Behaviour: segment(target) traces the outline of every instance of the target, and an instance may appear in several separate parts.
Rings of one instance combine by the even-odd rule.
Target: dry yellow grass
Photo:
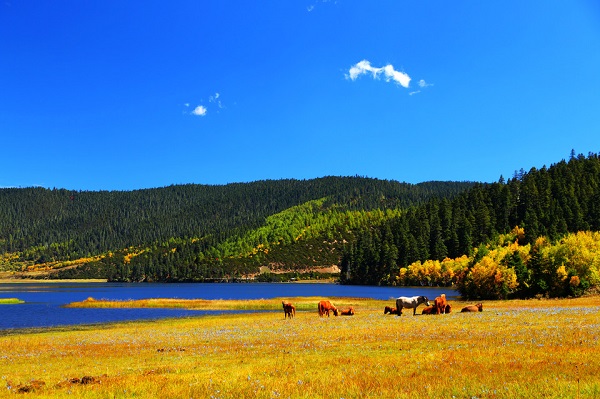
[[[180,308],[198,310],[277,310],[282,309],[282,301],[292,301],[297,310],[304,310],[315,309],[318,302],[324,298],[321,297],[307,297],[285,298],[231,300],[215,299],[217,300],[197,299],[174,299],[164,298],[133,300],[126,300],[120,301],[97,299],[91,297],[83,301],[70,303],[65,307],[78,308]],[[360,304],[363,306],[372,306],[381,302],[381,301],[362,298],[340,297],[342,298],[326,298],[332,300],[339,309]]]
[[[356,311],[355,317],[319,318],[314,298],[307,299],[313,306],[297,313],[296,318],[284,320],[283,311],[205,316],[192,318],[10,333],[0,336],[0,397],[10,397],[20,389],[33,391],[31,397],[142,398],[518,398],[600,398],[600,297],[577,299],[486,302],[482,313],[456,313],[465,303],[453,302],[455,313],[437,316],[383,316],[383,307],[392,302],[336,298],[333,303],[341,307],[352,304]],[[301,298],[292,298],[293,302],[300,304]]]
[[[0,305],[3,304],[21,304],[25,302],[17,298],[0,298]]]

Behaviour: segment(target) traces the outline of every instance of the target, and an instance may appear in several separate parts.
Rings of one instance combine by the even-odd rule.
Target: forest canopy
[[[482,298],[527,297],[539,295],[561,296],[582,294],[585,290],[598,289],[598,258],[597,233],[600,228],[600,161],[596,153],[586,157],[572,155],[569,161],[562,161],[549,167],[533,168],[528,172],[521,171],[506,182],[502,177],[497,183],[476,185],[453,198],[434,198],[426,203],[412,207],[398,217],[388,219],[379,226],[365,229],[358,234],[355,242],[345,248],[341,263],[341,281],[349,284],[456,285],[464,296]],[[579,259],[584,257],[588,265],[584,267]]]
[[[339,279],[343,284],[456,286],[465,298],[495,298],[545,296],[576,296],[599,288],[598,235],[600,228],[600,160],[596,153],[575,156],[573,151],[570,158],[547,167],[516,171],[513,177],[493,183],[455,182],[431,182],[412,184],[361,177],[327,177],[309,180],[273,180],[213,186],[191,184],[132,191],[72,191],[61,189],[27,188],[0,189],[0,271],[4,277],[68,278],[106,278],[112,281],[214,281],[259,278],[265,281],[304,277],[322,269],[340,270]],[[273,274],[260,275],[265,270]]]

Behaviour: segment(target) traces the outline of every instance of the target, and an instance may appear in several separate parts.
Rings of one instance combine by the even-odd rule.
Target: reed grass
[[[339,297],[326,298],[318,297],[304,297],[261,299],[227,300],[221,299],[212,300],[200,299],[181,299],[159,298],[132,300],[117,300],[95,299],[91,297],[83,301],[70,303],[65,307],[78,308],[180,308],[194,310],[278,310],[282,309],[282,301],[291,301],[295,305],[297,310],[305,310],[316,309],[317,303],[323,299],[327,299],[335,303],[339,309],[360,304],[363,306],[378,306],[382,301],[363,298]]]
[[[20,304],[24,303],[24,301],[17,298],[0,298],[0,305],[5,304]]]
[[[572,299],[484,302],[484,312],[470,313],[456,312],[467,303],[452,301],[454,313],[434,316],[383,315],[383,306],[392,305],[392,301],[331,298],[336,306],[353,306],[357,314],[351,317],[318,317],[315,298],[306,298],[306,308],[297,312],[294,319],[284,319],[283,312],[264,312],[172,319],[150,322],[132,322],[64,329],[49,329],[0,335],[0,361],[1,397],[12,397],[19,389],[32,391],[36,398],[64,397],[109,398],[449,398],[600,398],[600,297]],[[301,305],[300,297],[291,301]]]

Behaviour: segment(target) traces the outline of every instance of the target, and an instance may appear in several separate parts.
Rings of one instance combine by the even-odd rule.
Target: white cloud
[[[321,3],[329,3],[333,1],[330,0],[317,0],[312,3],[306,7],[308,12],[312,12],[315,8],[315,7]],[[338,0],[332,2],[336,5],[338,4]]]
[[[389,64],[384,67],[384,71],[386,76],[386,81],[393,80],[401,85],[406,88],[408,88],[411,79],[408,74],[394,70],[393,65]]]
[[[433,84],[426,83],[426,81],[422,79],[418,82],[419,87],[423,88],[431,86],[433,86]]]
[[[207,112],[207,108],[201,105],[197,106],[192,112],[193,115],[201,116],[205,116]]]
[[[350,68],[349,75],[346,75],[347,79],[348,77],[353,81],[357,79],[359,75],[365,74],[369,72],[373,73],[373,77],[377,79],[377,73],[379,72],[379,68],[375,68],[371,66],[369,61],[365,60],[362,60]]]
[[[218,107],[218,108],[222,109],[223,107],[221,100],[219,100],[220,96],[220,93],[216,92],[214,96],[210,96],[209,98],[209,102],[211,103],[215,103]]]
[[[385,78],[387,82],[393,81],[408,89],[411,80],[410,76],[406,73],[395,70],[393,65],[389,64],[382,67],[373,67],[368,60],[362,60],[351,67],[346,77],[347,79],[356,80],[361,75],[371,73],[374,79],[378,79],[381,74],[385,75]]]
[[[219,113],[221,109],[226,109],[221,100],[221,95],[218,91],[214,94],[209,96],[207,102],[205,98],[198,102],[205,105],[197,105],[194,109],[190,111],[184,110],[184,114],[188,114],[198,116],[206,116],[210,110],[211,114],[214,112]],[[183,103],[186,108],[190,108],[190,103]]]

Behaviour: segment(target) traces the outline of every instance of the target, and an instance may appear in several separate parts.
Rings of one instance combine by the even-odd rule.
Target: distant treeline
[[[370,211],[392,210],[410,207],[436,197],[452,197],[474,185],[467,182],[431,182],[416,184],[357,177],[327,177],[310,180],[273,180],[223,185],[182,185],[131,191],[71,191],[62,189],[22,188],[0,189],[0,268],[21,271],[24,267],[61,268],[61,276],[80,277],[107,277],[128,281],[155,280],[203,280],[256,271],[262,255],[268,255],[264,262],[313,264],[294,258],[299,255],[313,259],[306,251],[310,251],[316,225],[308,228],[307,222],[325,225],[335,224],[346,233],[348,229],[341,225],[356,220],[368,220]],[[276,255],[264,251],[276,240],[282,244],[294,237],[303,222],[303,245],[285,250]],[[327,262],[339,263],[339,254],[327,257]],[[85,259],[84,265],[73,269],[73,262]],[[253,251],[261,254],[248,257]]]
[[[460,284],[460,280],[453,280],[436,273],[421,273],[420,278],[406,278],[406,271],[409,266],[430,261],[440,261],[459,258],[464,255],[471,259],[463,265],[465,280],[482,259],[483,248],[519,226],[524,230],[518,244],[533,246],[532,250],[540,246],[538,239],[543,236],[545,245],[562,239],[569,233],[600,230],[600,160],[597,154],[590,153],[588,157],[571,155],[570,160],[539,169],[533,168],[528,172],[520,171],[507,181],[501,178],[499,182],[491,184],[479,184],[453,198],[435,198],[424,204],[409,208],[405,214],[384,221],[381,225],[363,230],[345,251],[341,262],[342,282],[350,284],[417,284],[440,285]],[[518,265],[527,269],[516,274],[518,287],[505,288],[498,293],[462,286],[462,294],[469,296],[521,296],[544,295],[549,293],[552,278],[544,275],[555,273],[563,265],[569,278],[579,276],[582,288],[598,284],[593,271],[580,276],[580,271],[566,263],[553,265],[554,270],[549,270],[548,262],[542,264],[523,255],[520,259],[496,259],[496,261]]]
[[[600,288],[600,252],[596,233],[600,228],[600,161],[598,154],[576,155],[573,151],[569,160],[526,172],[521,169],[506,181],[502,176],[497,183],[439,182],[411,184],[360,177],[328,177],[310,180],[273,180],[217,186],[183,185],[132,191],[74,191],[38,188],[0,189],[0,272],[23,277],[50,278],[107,278],[111,281],[202,281],[245,280],[251,275],[262,282],[315,277],[318,269],[327,275],[339,265],[343,284],[456,286],[465,297],[486,298],[577,295]]]

